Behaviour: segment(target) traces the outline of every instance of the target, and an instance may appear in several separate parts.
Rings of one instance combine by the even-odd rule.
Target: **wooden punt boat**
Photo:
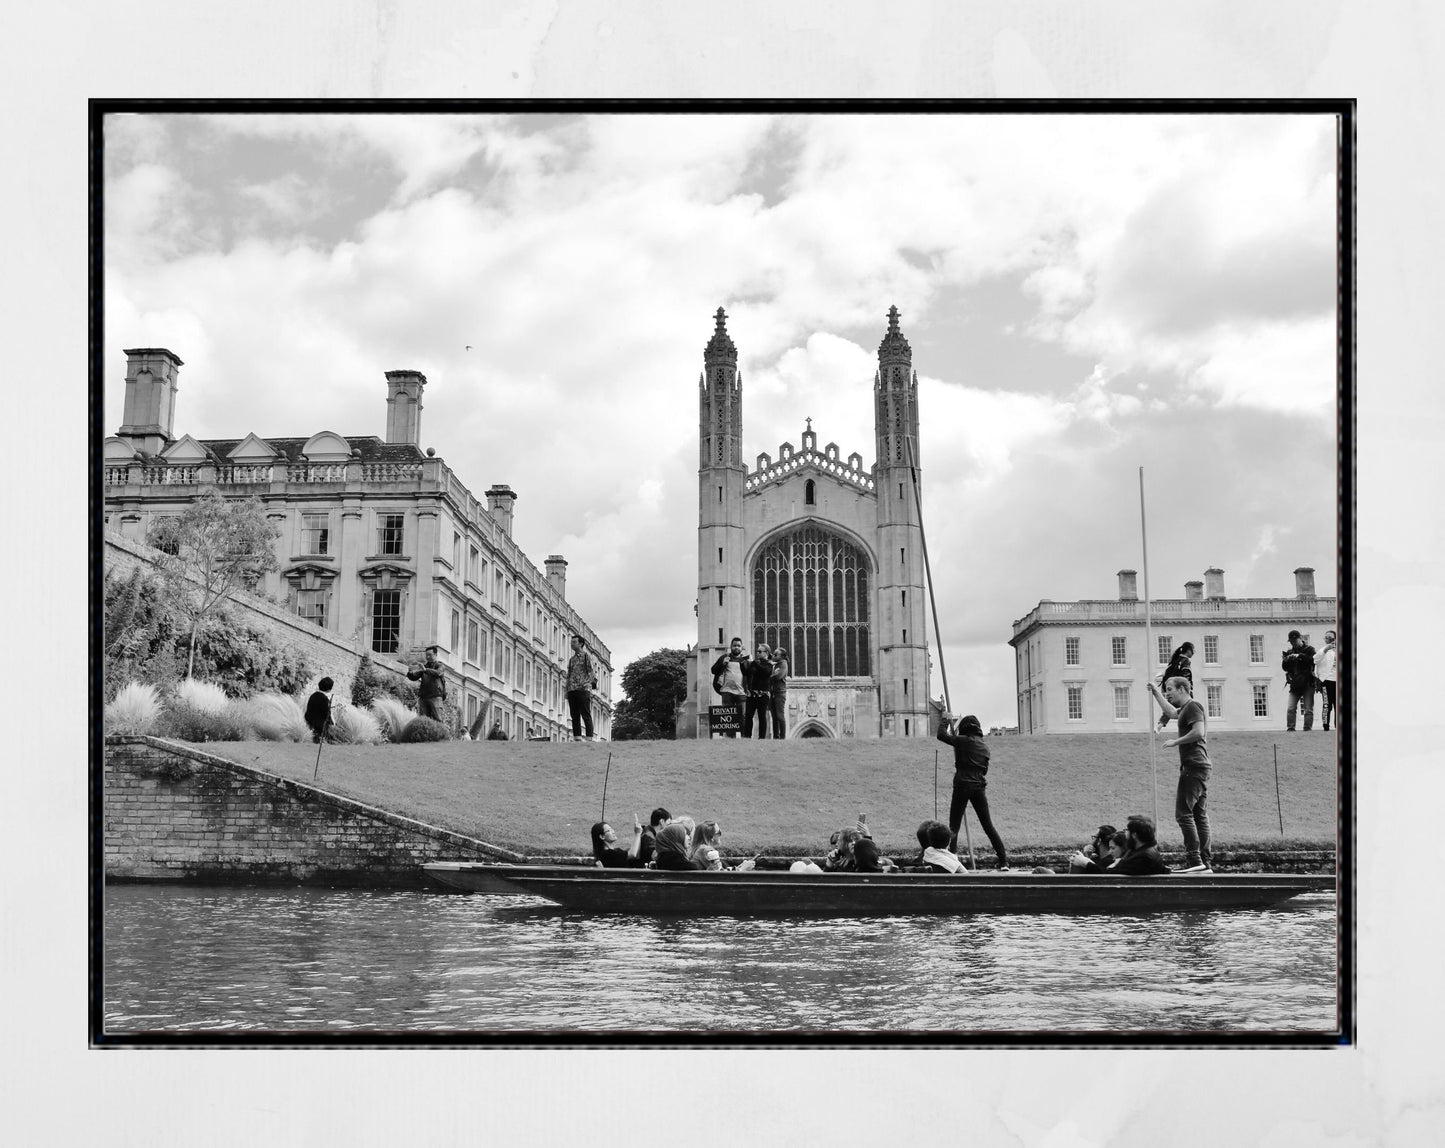
[[[770,870],[681,872],[554,865],[511,865],[439,861],[423,866],[429,877],[451,889],[504,895],[534,894],[570,909],[603,913],[749,916],[775,914],[807,916],[950,915],[977,913],[1119,913],[1240,908],[1272,905],[1303,893],[1335,893],[1334,875],[1237,873],[1132,877],[985,871],[953,875],[926,873],[797,873]]]

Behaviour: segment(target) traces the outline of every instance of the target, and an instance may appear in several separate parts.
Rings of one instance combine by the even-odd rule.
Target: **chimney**
[[[1121,601],[1138,601],[1137,580],[1137,571],[1130,569],[1118,570],[1119,588],[1119,597]]]
[[[138,451],[151,454],[158,453],[173,440],[174,405],[179,367],[184,364],[172,351],[162,348],[126,349],[127,365],[122,424],[117,434],[130,440],[132,447]]]
[[[426,378],[421,372],[413,370],[395,370],[385,372],[388,386],[386,443],[419,445],[420,414],[423,406],[422,399]]]
[[[1301,567],[1294,571],[1296,582],[1296,598],[1312,598],[1316,596],[1313,568]]]
[[[548,555],[545,560],[546,578],[561,599],[565,600],[565,586],[567,561],[562,555]]]
[[[1205,571],[1205,579],[1206,597],[1211,600],[1223,600],[1225,596],[1223,578],[1224,571],[1216,567],[1212,567]]]
[[[1203,599],[1203,590],[1204,584],[1202,581],[1194,580],[1185,583],[1185,599],[1191,601],[1198,601]]]
[[[512,505],[517,497],[508,485],[497,484],[486,491],[489,512],[500,523],[505,534],[510,538],[512,531]]]

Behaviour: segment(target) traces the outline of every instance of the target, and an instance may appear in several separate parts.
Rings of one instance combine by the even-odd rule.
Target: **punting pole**
[[[612,754],[609,750],[606,768],[604,776],[604,787],[602,797],[602,801],[601,814],[598,821],[605,821],[605,804],[608,779],[610,775],[610,762]]]
[[[1147,549],[1147,527],[1145,505],[1144,470],[1142,465],[1139,469],[1139,479],[1141,522],[1141,540],[1142,544],[1145,611],[1145,648],[1142,665],[1149,666],[1153,653]],[[1153,812],[1154,823],[1158,826],[1158,794],[1154,708],[1151,693],[1148,707],[1149,743]]]
[[[1278,772],[1278,747],[1276,743],[1274,746],[1274,769],[1276,786],[1277,804],[1277,810],[1281,835],[1283,836],[1282,811],[1282,807],[1280,799],[1280,792]]]
[[[922,514],[921,493],[910,437],[904,434],[904,443],[918,512],[921,548],[923,553],[930,604],[938,650],[938,658],[945,699],[945,710],[952,713],[951,702],[947,680],[942,641],[937,612],[936,601]],[[976,868],[967,821],[967,804],[963,811],[963,826],[969,854],[971,868]],[[935,793],[935,820],[937,806]]]
[[[938,786],[939,764],[939,752],[935,749],[934,797],[934,819],[937,820],[938,816]]]

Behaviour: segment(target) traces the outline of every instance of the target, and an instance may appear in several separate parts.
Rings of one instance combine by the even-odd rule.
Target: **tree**
[[[198,632],[215,617],[218,610],[236,591],[253,583],[262,574],[279,566],[271,545],[280,533],[279,528],[267,520],[258,500],[227,501],[211,490],[194,500],[180,514],[159,519],[148,532],[147,542],[164,553],[158,567],[169,599],[190,624],[187,678],[193,675]]]
[[[612,735],[614,740],[675,739],[676,707],[686,696],[686,650],[664,648],[652,652],[630,663],[622,672],[621,683],[626,697],[619,702],[613,714]]]

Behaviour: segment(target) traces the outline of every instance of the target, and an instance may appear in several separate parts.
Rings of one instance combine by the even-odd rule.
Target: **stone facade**
[[[1146,650],[1145,605],[1138,597],[1136,570],[1119,571],[1119,600],[1043,601],[1013,625],[1019,733],[1146,731],[1161,711],[1150,700],[1145,682],[1159,680],[1174,649],[1188,640],[1196,647],[1191,666],[1195,697],[1205,705],[1210,731],[1284,728],[1288,693],[1280,663],[1290,629],[1302,631],[1318,651],[1323,645],[1325,630],[1337,630],[1337,600],[1314,595],[1314,570],[1302,566],[1296,572],[1296,595],[1292,598],[1227,599],[1223,571],[1212,567],[1202,581],[1187,582],[1185,598],[1155,599],[1150,602],[1150,635],[1154,648]]]
[[[427,887],[420,865],[435,860],[524,860],[507,850],[333,795],[306,784],[264,773],[191,748],[153,738],[107,738],[104,754],[104,871],[107,880]]]
[[[720,307],[699,380],[699,519],[697,641],[688,658],[689,692],[678,718],[678,736],[708,737],[708,707],[719,700],[712,688],[711,667],[736,635],[751,653],[759,643],[788,649],[793,667],[788,696],[787,737],[930,737],[929,671],[921,523],[914,477],[919,474],[917,378],[896,308],[891,308],[874,379],[876,464],[866,469],[858,452],[843,456],[836,442],[820,446],[810,418],[797,447],[784,441],[776,458],[763,452],[751,470],[742,458],[742,381],[737,354]]]
[[[265,576],[259,589],[320,628],[387,658],[416,663],[433,643],[448,673],[449,692],[466,722],[500,720],[510,736],[571,737],[564,687],[571,634],[581,634],[600,671],[593,701],[595,730],[604,737],[610,733],[611,652],[566,600],[566,558],[548,555],[543,572],[532,563],[510,537],[515,491],[496,484],[479,500],[441,459],[418,445],[426,377],[417,371],[387,371],[387,440],[322,431],[308,437],[201,440],[174,433],[175,397],[181,360],[165,348],[129,349],[122,427],[103,443],[102,496],[106,529],[133,543],[143,542],[156,519],[176,513],[207,489],[229,498],[256,498],[281,532],[275,546],[281,569]]]

